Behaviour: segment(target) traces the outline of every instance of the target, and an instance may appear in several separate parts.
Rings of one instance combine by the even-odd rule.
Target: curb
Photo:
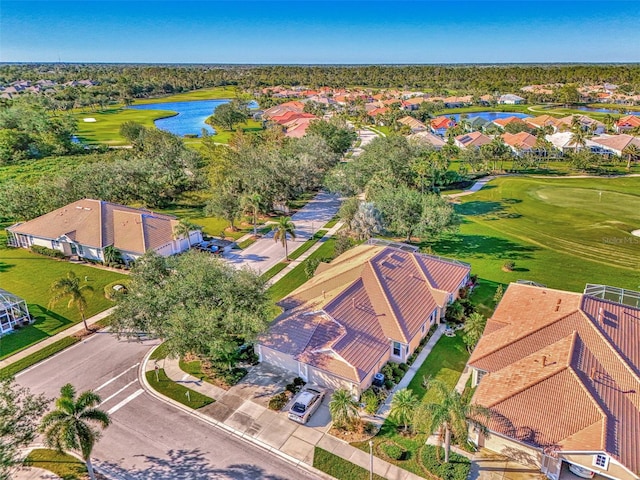
[[[321,478],[328,480],[333,480],[333,477],[275,448],[251,436],[237,430],[230,426],[211,418],[185,406],[178,402],[165,396],[153,389],[146,379],[146,368],[149,358],[159,345],[147,352],[138,369],[138,379],[142,386],[143,390],[158,400],[170,405],[212,426],[227,432],[242,440],[252,444],[263,450],[276,455],[291,464],[316,475]]]

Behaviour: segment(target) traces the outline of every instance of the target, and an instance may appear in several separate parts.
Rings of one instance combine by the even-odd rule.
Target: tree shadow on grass
[[[15,264],[10,264],[0,261],[0,273],[5,272],[14,267],[15,267]]]
[[[513,260],[532,258],[532,253],[540,249],[536,246],[519,244],[503,238],[480,235],[458,235],[440,239],[430,245],[435,252],[442,255],[456,258],[461,257],[490,257],[498,259],[507,258]]]
[[[101,471],[115,478],[125,478],[133,480],[173,480],[177,479],[194,480],[271,480],[285,480],[285,478],[265,472],[262,467],[254,464],[234,464],[223,467],[217,467],[210,465],[203,452],[198,449],[191,450],[169,450],[164,458],[147,455],[136,456],[141,459],[147,466],[139,468],[127,469],[114,462],[99,462],[98,465]]]
[[[501,202],[497,201],[471,201],[455,205],[456,214],[477,216],[491,214],[495,214],[504,210],[505,208]]]

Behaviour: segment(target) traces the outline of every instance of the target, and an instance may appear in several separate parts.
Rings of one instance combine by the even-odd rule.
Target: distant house
[[[562,153],[566,153],[584,149],[591,150],[595,147],[596,152],[600,148],[591,139],[587,139],[584,146],[575,144],[572,132],[560,132],[550,135],[546,135],[545,138],[558,150]]]
[[[262,117],[265,120],[270,120],[274,117],[278,117],[283,115],[288,112],[303,113],[304,109],[304,103],[297,101],[290,101],[271,107],[267,109],[263,112]]]
[[[371,385],[374,376],[388,362],[405,363],[428,332],[431,326],[440,322],[448,305],[458,297],[460,289],[466,286],[469,280],[470,266],[463,263],[392,247],[366,244],[347,251],[329,264],[321,264],[313,277],[279,303],[285,310],[257,342],[256,351],[261,361],[284,368],[310,382],[334,389],[345,388],[356,398]]]
[[[435,149],[440,150],[446,143],[443,138],[428,131],[422,131],[414,134],[408,135],[410,140],[418,143],[432,147]]]
[[[634,145],[640,149],[640,138],[625,134],[618,135],[602,135],[591,139],[592,142],[600,146],[607,151],[617,156],[622,156],[625,149],[631,145]]]
[[[504,133],[501,137],[503,141],[516,155],[520,155],[524,153],[537,153],[537,138],[533,135],[527,132],[520,132],[516,134]]]
[[[460,148],[464,149],[471,148],[478,148],[486,144],[491,143],[492,139],[489,137],[479,132],[470,132],[455,137],[454,144]]]
[[[163,256],[169,256],[187,250],[189,246],[202,241],[202,233],[198,230],[191,231],[188,239],[175,235],[175,229],[179,222],[175,216],[155,213],[144,209],[137,209],[99,200],[83,199],[26,222],[13,225],[7,228],[9,246],[28,248],[35,245],[57,250],[69,257],[73,256],[94,261],[104,261],[104,248],[112,246],[119,250],[126,262],[134,260],[151,249]]]
[[[603,134],[606,130],[606,126],[605,124],[585,115],[569,115],[569,116],[558,119],[556,125],[559,130],[570,130],[573,126],[575,122],[578,122],[582,129],[597,134]]]
[[[523,120],[521,118],[514,116],[509,116],[511,117],[495,119],[492,123],[497,126],[503,129],[509,124],[513,123],[517,123],[524,124]]]
[[[0,336],[6,333],[13,331],[16,326],[23,326],[31,323],[32,317],[30,316],[26,302],[21,298],[5,290],[0,289]]]
[[[615,123],[615,128],[617,133],[622,133],[622,132],[636,128],[640,128],[640,116],[630,115],[622,117]]]
[[[595,478],[638,480],[640,475],[640,349],[637,340],[640,333],[640,293],[598,285],[588,285],[583,294],[521,284],[511,284],[487,324],[481,338],[468,363],[472,373],[472,386],[477,386],[471,402],[489,408],[490,416],[487,425],[490,435],[485,436],[472,428],[468,437],[477,445],[541,469],[551,480],[575,478],[566,469],[573,464],[595,474]]]
[[[506,95],[501,95],[498,100],[499,105],[500,104],[508,104],[512,105],[523,104],[527,102],[524,98],[514,94],[504,94]]]
[[[412,133],[414,133],[427,130],[427,126],[420,121],[410,116],[406,116],[398,120],[400,124],[408,126],[411,130]]]
[[[558,119],[549,115],[542,115],[534,117],[527,117],[523,119],[526,124],[532,128],[536,129],[540,129],[548,127],[552,127],[551,128],[553,132],[557,131],[558,127],[560,123]]]
[[[403,110],[410,111],[418,110],[421,104],[425,101],[424,97],[420,96],[418,97],[408,98],[402,102],[401,107]]]
[[[456,126],[458,124],[452,119],[444,116],[440,116],[435,118],[430,121],[430,127],[433,133],[441,136],[445,135],[447,130]]]
[[[479,131],[485,128],[490,122],[484,118],[479,116],[469,117],[461,121],[467,130],[468,131]]]

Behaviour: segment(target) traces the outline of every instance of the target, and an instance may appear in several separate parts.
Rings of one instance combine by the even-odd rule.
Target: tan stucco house
[[[120,251],[125,262],[133,261],[151,249],[161,255],[167,256],[187,250],[189,246],[202,241],[202,233],[198,230],[194,230],[189,233],[189,239],[175,234],[175,229],[179,222],[175,216],[155,213],[149,210],[133,208],[99,200],[83,199],[26,222],[16,224],[7,228],[8,244],[15,247],[28,248],[35,245],[60,251],[69,257],[74,256],[95,261],[104,261],[104,249],[109,246],[113,246]]]
[[[604,286],[600,296],[589,290],[584,294],[561,291],[539,286],[510,284],[494,314],[488,321],[483,335],[469,361],[473,385],[477,387],[472,401],[490,409],[491,415],[488,425],[491,434],[486,438],[471,429],[470,439],[479,445],[522,462],[535,465],[551,479],[575,478],[567,469],[573,464],[606,478],[625,480],[638,480],[640,473],[640,307],[640,293],[633,305],[619,303]]]
[[[328,264],[321,264],[314,277],[281,302],[284,312],[275,319],[268,332],[256,343],[256,351],[261,361],[279,366],[298,375],[307,381],[331,388],[345,388],[357,397],[371,385],[373,377],[388,361],[405,362],[426,335],[432,325],[440,322],[447,306],[457,298],[460,289],[466,286],[469,280],[470,266],[463,263],[388,246],[366,244],[349,250]]]

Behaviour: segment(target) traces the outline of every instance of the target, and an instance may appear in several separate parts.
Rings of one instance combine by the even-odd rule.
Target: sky
[[[471,63],[640,62],[640,1],[589,0],[577,1],[558,0],[552,1],[425,0],[397,1],[370,0],[365,2],[296,0],[278,2],[266,1],[122,1],[100,0],[66,1],[0,1],[0,62],[59,62],[181,63],[290,64],[356,64]]]

